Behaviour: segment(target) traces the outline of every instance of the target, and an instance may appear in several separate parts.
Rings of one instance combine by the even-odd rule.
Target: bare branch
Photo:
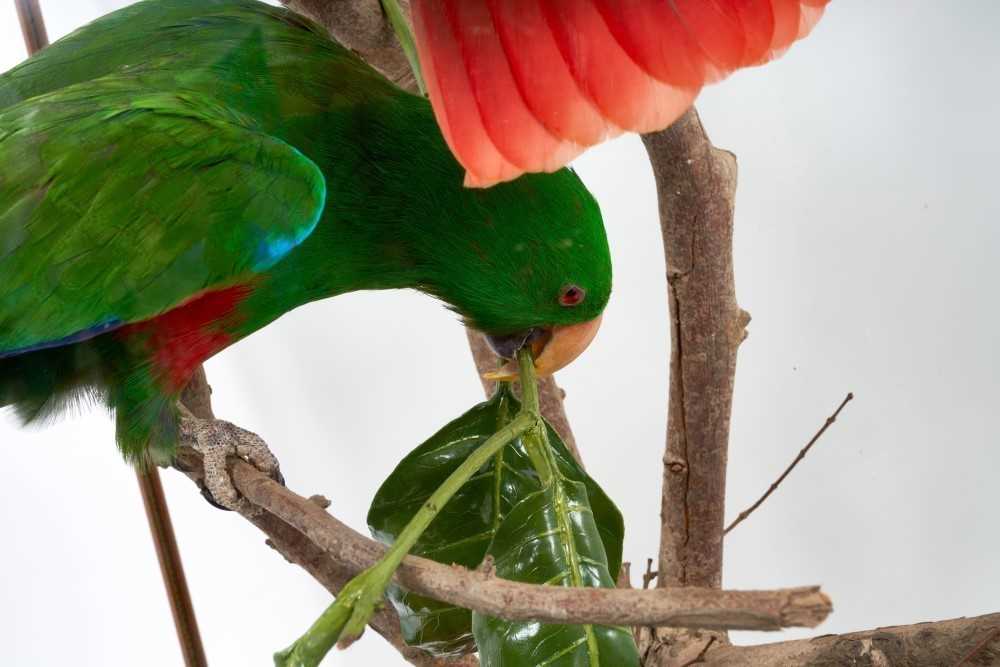
[[[932,665],[946,667],[958,667],[961,663],[984,666],[1000,664],[1000,612],[978,617],[882,628],[841,635],[828,635],[807,639],[745,647],[719,647],[708,655],[706,665],[713,667],[786,667],[790,665]]]
[[[333,38],[356,53],[364,60],[400,87],[414,93],[418,91],[415,77],[390,25],[386,20],[379,0],[281,0],[287,7],[312,19],[326,28]],[[400,0],[400,6],[409,15],[409,0]]]
[[[672,323],[667,443],[665,452],[658,587],[683,585],[717,587],[721,584],[725,486],[729,426],[737,351],[750,316],[739,308],[735,296],[732,256],[733,211],[736,182],[736,159],[731,153],[713,148],[694,109],[690,110],[668,129],[643,136],[656,181],[667,271],[670,317]]]
[[[656,579],[658,575],[657,571],[652,570],[652,565],[653,561],[651,558],[647,560],[647,566],[646,571],[643,575],[643,589],[648,589],[651,583]]]
[[[631,563],[627,561],[622,561],[616,580],[616,587],[625,589],[632,588],[631,579]]]
[[[200,419],[215,419],[211,401],[212,389],[208,382],[203,366],[199,366],[186,386],[181,396],[181,402],[194,416]]]
[[[277,551],[289,562],[300,566],[334,596],[356,573],[333,559],[300,533],[271,512],[262,510],[245,514],[245,518],[267,535],[266,543]],[[375,615],[369,625],[392,645],[406,661],[418,667],[475,667],[479,664],[474,655],[456,658],[436,658],[422,650],[407,645],[402,637],[398,615],[387,605]],[[211,402],[211,389],[203,370],[200,366],[182,394],[182,402],[195,416],[205,419],[214,418]],[[201,456],[189,448],[181,448],[174,466],[202,487]],[[316,495],[305,501],[323,510],[330,502]]]
[[[737,518],[725,529],[723,534],[726,535],[757,509],[777,488],[807,454],[811,448],[836,420],[843,409],[854,397],[853,393],[848,393],[842,402],[832,415],[828,417],[823,426],[819,429],[791,463],[779,477],[759,499],[751,506],[739,514]]]
[[[397,572],[396,581],[408,590],[466,608],[507,619],[528,619],[557,623],[591,623],[613,625],[666,625],[682,627],[770,630],[796,626],[814,627],[831,612],[830,601],[816,586],[768,591],[726,591],[692,588],[641,590],[619,589],[568,588],[519,583],[453,565],[449,566],[409,555]],[[355,574],[374,564],[384,553],[386,547],[363,536],[325,512],[319,505],[290,491],[243,461],[232,461],[233,482],[239,492],[255,507],[243,515],[273,538],[273,528],[265,523],[273,519],[283,521],[333,562],[339,573]],[[179,456],[183,470],[196,481],[200,477],[199,454],[183,447]],[[285,556],[297,563],[303,560],[302,554],[294,553]]]
[[[693,665],[705,662],[705,657],[708,651],[718,639],[716,636],[710,636],[698,655],[691,660],[683,664],[682,667],[689,667]]]

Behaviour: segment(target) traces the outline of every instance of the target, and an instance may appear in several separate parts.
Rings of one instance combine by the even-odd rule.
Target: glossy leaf
[[[521,500],[501,523],[489,551],[494,557],[497,577],[518,581],[558,586],[614,587],[608,561],[585,485],[581,483],[556,476],[551,484]],[[483,667],[544,665],[548,667],[638,667],[638,653],[630,631],[625,628],[584,625],[543,624],[536,621],[510,621],[473,613],[473,629]]]
[[[468,482],[441,511],[416,544],[411,553],[449,564],[455,563],[474,569],[481,563],[502,521],[520,501],[540,491],[542,487],[521,441],[517,439]],[[382,543],[391,543],[426,499],[468,455],[517,414],[520,404],[505,384],[490,400],[476,406],[447,425],[403,459],[377,492],[369,511],[368,522],[373,535]],[[470,611],[404,591],[397,587],[390,587],[388,594],[400,617],[403,632],[407,642],[439,655],[463,653],[475,650]],[[620,565],[624,529],[621,514],[604,492],[577,464],[553,429],[548,426],[548,434],[561,475],[582,484],[590,498],[602,546],[616,573]]]

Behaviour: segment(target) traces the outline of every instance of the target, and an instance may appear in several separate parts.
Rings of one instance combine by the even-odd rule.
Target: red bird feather
[[[250,283],[204,292],[193,297],[177,307],[155,317],[124,326],[111,334],[116,338],[144,345],[152,364],[150,369],[169,391],[180,392],[190,380],[199,365],[235,341],[228,328],[240,323],[239,305],[254,291]]]
[[[418,52],[430,99],[446,141],[466,171],[466,185],[484,187],[530,172],[557,170],[586,148],[625,131],[648,132],[667,127],[686,110],[704,85],[721,79],[737,69],[763,63],[779,55],[814,27],[829,0],[412,0],[412,11]]]

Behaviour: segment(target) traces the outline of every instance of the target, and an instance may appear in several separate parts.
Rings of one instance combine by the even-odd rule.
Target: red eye
[[[581,303],[586,298],[586,291],[582,288],[575,285],[567,285],[561,291],[559,301],[562,306],[569,307],[575,306]]]

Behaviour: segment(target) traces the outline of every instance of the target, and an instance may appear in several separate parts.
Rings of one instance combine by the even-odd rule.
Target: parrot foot
[[[201,419],[188,415],[182,415],[180,422],[180,442],[201,454],[203,458],[204,480],[203,494],[210,503],[221,509],[238,511],[247,509],[247,502],[234,487],[227,468],[227,457],[232,456],[239,457],[284,486],[284,480],[280,471],[279,463],[262,438],[227,421],[211,419]]]

